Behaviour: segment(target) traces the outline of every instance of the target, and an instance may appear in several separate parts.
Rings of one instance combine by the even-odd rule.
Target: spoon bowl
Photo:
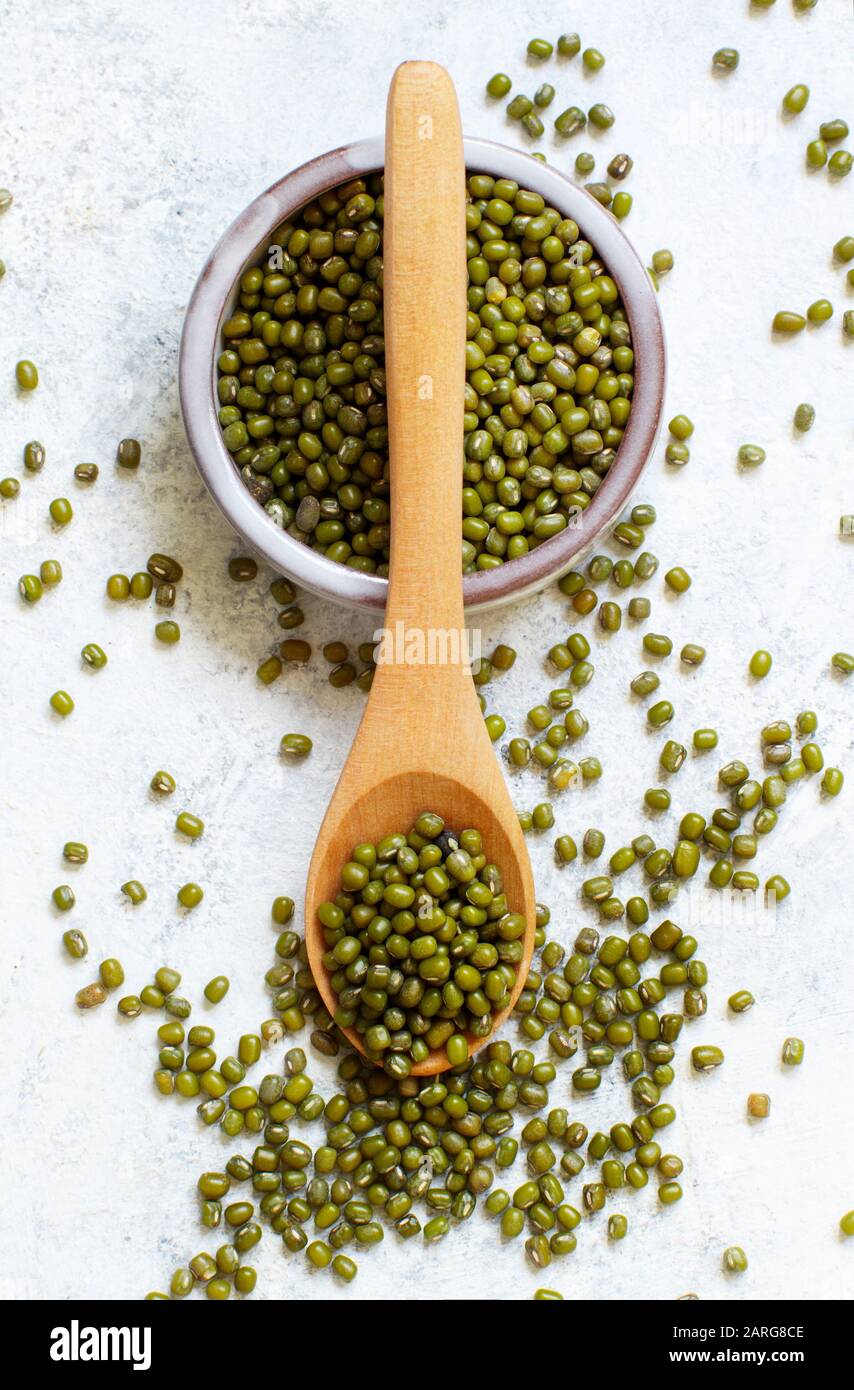
[[[333,819],[327,815],[312,858],[305,906],[306,940],[315,981],[327,1010],[333,1015],[339,1004],[322,961],[327,947],[316,911],[321,903],[333,899],[340,890],[341,867],[351,858],[355,844],[377,841],[392,831],[408,831],[424,810],[438,812],[451,832],[476,827],[482,834],[486,859],[500,868],[510,909],[523,913],[528,924],[509,1006],[491,1016],[492,1032],[501,1025],[512,1011],[527,976],[533,950],[535,915],[534,887],[521,832],[514,836],[490,800],[490,786],[463,783],[451,770],[406,769],[394,773],[349,800],[349,789],[345,787],[340,797],[336,794]],[[421,1062],[412,1065],[412,1075],[428,1075],[447,1069],[448,1063],[444,1049],[435,1049]],[[345,1027],[342,1031],[359,1051],[365,1048],[357,1030]],[[467,1036],[470,1055],[490,1039]],[[489,745],[483,755],[495,762],[494,753]]]
[[[375,676],[363,718],[319,832],[309,871],[305,908],[306,945],[312,972],[329,1014],[339,1008],[324,959],[328,946],[316,909],[340,892],[340,874],[356,843],[375,842],[392,832],[408,832],[422,811],[438,812],[449,830],[480,830],[487,859],[501,870],[509,909],[525,916],[522,951],[508,1008],[491,1016],[490,1035],[467,1038],[470,1053],[481,1047],[515,1004],[528,972],[534,943],[535,905],[532,872],[522,832],[484,723],[468,660],[472,635],[465,630],[459,552],[460,423],[463,406],[466,297],[463,146],[455,92],[447,72],[433,63],[406,63],[393,76],[387,107],[384,282],[392,520],[388,599]],[[449,1066],[444,1049],[436,1049],[411,1068],[413,1075],[430,1075]],[[353,1028],[343,1030],[355,1048],[364,1051],[362,1036]]]

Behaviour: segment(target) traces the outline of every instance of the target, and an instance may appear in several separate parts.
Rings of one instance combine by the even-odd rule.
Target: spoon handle
[[[431,62],[406,62],[394,74],[387,103],[384,214],[384,298],[389,442],[392,489],[390,566],[386,629],[463,629],[460,516],[466,301],[465,223],[465,174],[459,110],[453,84],[445,69]]]

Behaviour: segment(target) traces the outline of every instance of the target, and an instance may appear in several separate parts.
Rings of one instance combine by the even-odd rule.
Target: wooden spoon
[[[515,1003],[528,972],[534,943],[535,901],[532,873],[522,832],[486,729],[469,667],[463,607],[460,546],[461,429],[463,413],[466,288],[463,148],[456,95],[448,73],[431,62],[408,62],[397,68],[389,91],[386,123],[384,305],[392,492],[391,550],[384,658],[378,664],[366,710],[322,824],[311,861],[305,903],[305,932],[310,965],[326,1008],[333,1014],[338,1004],[322,959],[327,949],[316,908],[340,892],[340,873],[354,846],[399,831],[408,832],[422,810],[437,811],[450,829],[476,828],[482,833],[486,858],[500,867],[510,909],[525,914],[526,929],[510,1007]],[[412,1067],[413,1075],[431,1075],[448,1067],[444,1048]],[[343,1030],[353,1045],[363,1051],[361,1036],[353,1029]],[[468,1037],[470,1053],[489,1039]],[[511,1008],[492,1016],[496,1028]]]

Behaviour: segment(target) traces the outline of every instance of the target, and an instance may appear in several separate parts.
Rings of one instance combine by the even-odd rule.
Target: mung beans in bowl
[[[179,368],[181,403],[191,449],[210,492],[233,526],[276,570],[332,600],[382,611],[385,605],[391,515],[382,324],[382,139],[372,139],[322,154],[280,180],[247,207],[225,233],[201,273],[186,313]],[[618,518],[654,447],[663,406],[665,375],[664,338],[655,292],[638,257],[611,213],[554,168],[494,142],[466,139],[468,303],[465,410],[461,431],[461,564],[467,609],[488,608],[536,591],[568,570]]]

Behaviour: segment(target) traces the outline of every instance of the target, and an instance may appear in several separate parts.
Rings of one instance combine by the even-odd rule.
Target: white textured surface
[[[621,0],[569,14],[556,2],[538,5],[537,31],[550,36],[577,24],[608,61],[592,80],[575,63],[525,64],[530,25],[507,0],[424,6],[307,4],[122,2],[100,11],[59,0],[37,12],[5,9],[0,41],[15,93],[0,117],[1,180],[17,198],[1,222],[3,474],[19,473],[22,443],[42,439],[49,463],[0,514],[3,737],[0,1014],[4,1038],[2,1242],[9,1295],[128,1298],[165,1285],[173,1266],[226,1237],[197,1227],[194,1179],[226,1157],[223,1139],[197,1125],[192,1104],[152,1094],[155,1019],[116,1020],[114,1005],[80,1016],[71,997],[104,955],[119,955],[134,989],[163,961],[182,969],[190,998],[220,970],[234,981],[227,1000],[211,1013],[223,1055],[268,1012],[262,977],[273,952],[268,903],[280,891],[300,899],[311,841],[363,704],[360,692],[329,689],[321,659],[264,690],[253,669],[279,635],[266,580],[238,588],[223,576],[239,545],[207,498],[184,444],[173,380],[182,312],[204,254],[236,212],[275,177],[315,152],[381,128],[386,83],[396,61],[417,55],[445,62],[458,82],[466,130],[514,143],[520,136],[480,94],[490,73],[507,68],[522,91],[548,76],[559,90],[553,110],[603,99],[618,113],[614,132],[573,140],[553,153],[565,169],[580,148],[633,153],[635,206],[627,226],[642,254],[670,244],[677,266],[662,288],[671,352],[670,412],[685,409],[696,423],[690,467],[670,474],[656,457],[643,490],[662,516],[651,541],[663,564],[686,563],[695,586],[674,602],[654,578],[652,629],[708,646],[707,664],[693,674],[665,662],[662,693],[675,698],[677,738],[708,722],[725,730],[717,753],[691,760],[678,776],[664,840],[685,808],[714,809],[713,769],[735,754],[756,762],[756,729],[769,718],[815,706],[828,761],[852,768],[851,688],[828,672],[831,652],[854,647],[850,548],[835,537],[838,513],[851,510],[851,344],[841,340],[840,312],[853,301],[829,248],[854,226],[851,185],[803,172],[803,147],[820,119],[852,114],[849,55],[854,22],[848,0],[826,0],[802,18],[783,0],[768,13],[663,0],[652,10]],[[573,1298],[848,1297],[854,1292],[854,1243],[839,1240],[838,1215],[854,1206],[850,882],[850,791],[827,805],[810,782],[797,787],[758,869],[786,872],[794,888],[775,925],[697,929],[711,974],[709,1015],[687,1028],[672,1094],[680,1115],[666,1142],[687,1160],[682,1205],[659,1211],[653,1186],[613,1201],[631,1219],[628,1239],[609,1249],[602,1218],[584,1223],[577,1252],[539,1276],[479,1213],[437,1248],[395,1240],[361,1256],[357,1283],[341,1290],[267,1236],[254,1254],[263,1298],[526,1297],[543,1282]],[[609,852],[644,827],[641,791],[655,780],[658,743],[624,692],[644,661],[630,625],[594,650],[598,676],[578,702],[592,721],[586,749],[604,761],[602,783],[559,804],[559,830],[605,829]],[[516,733],[526,709],[554,684],[539,655],[575,623],[552,593],[488,623],[484,641],[510,640],[524,656],[488,693]],[[154,643],[151,607],[105,600],[105,575],[142,568],[153,548],[179,554],[187,571],[176,611],[184,638],[175,650]],[[552,905],[554,932],[568,943],[584,919],[576,898],[583,867],[555,870],[548,837],[532,845],[540,897]],[[771,314],[827,294],[837,307],[833,322],[790,343],[770,342]],[[579,1102],[568,1096],[567,1068],[551,1095],[594,1128],[629,1116],[624,1085]],[[368,623],[306,599],[306,633],[317,647],[333,636],[367,639]],[[13,583],[49,555],[62,559],[66,581],[32,610],[19,603]],[[737,111],[772,125],[759,145],[716,134],[717,114]],[[307,767],[283,767],[277,740],[289,728],[311,732],[317,747]],[[723,1044],[728,1062],[716,1076],[692,1077],[687,1052],[697,1040]],[[137,476],[120,476],[111,463],[117,438],[141,438],[146,459]],[[814,89],[806,114],[785,124],[775,116],[783,91],[800,79]],[[20,355],[39,362],[43,385],[31,399],[18,397],[10,373]],[[185,806],[205,817],[205,837],[193,846],[173,835],[174,812]],[[750,1273],[729,1281],[720,1271],[720,1251],[734,1241],[749,1251]],[[51,534],[46,505],[57,494],[72,498],[76,519],[64,534]],[[69,924],[87,931],[90,962],[68,961],[58,939]],[[739,72],[714,80],[708,58],[721,43],[741,49]],[[757,645],[775,653],[772,677],[753,687],[743,672]],[[207,888],[196,913],[175,912],[175,888],[191,877]],[[740,476],[733,456],[745,439],[767,448],[765,466]],[[147,795],[155,768],[171,769],[181,790],[165,805]],[[802,398],[814,402],[818,421],[808,437],[793,438],[791,412]],[[800,1071],[780,1067],[780,1042],[791,1031],[807,1040]],[[753,1088],[771,1093],[772,1118],[749,1125],[744,1100]],[[757,1008],[734,1021],[724,1001],[740,985],[754,990]],[[70,918],[52,912],[50,889],[69,881],[79,900]],[[88,842],[92,861],[75,870],[60,859],[66,838]],[[81,669],[78,651],[89,640],[108,650],[106,671]],[[57,686],[71,690],[78,707],[63,723],[46,706]],[[149,901],[134,910],[117,890],[132,875],[148,885]],[[79,460],[98,461],[102,478],[87,492],[70,475]],[[543,794],[527,773],[513,788],[522,806]],[[318,1058],[310,1068],[327,1095],[333,1086]]]

